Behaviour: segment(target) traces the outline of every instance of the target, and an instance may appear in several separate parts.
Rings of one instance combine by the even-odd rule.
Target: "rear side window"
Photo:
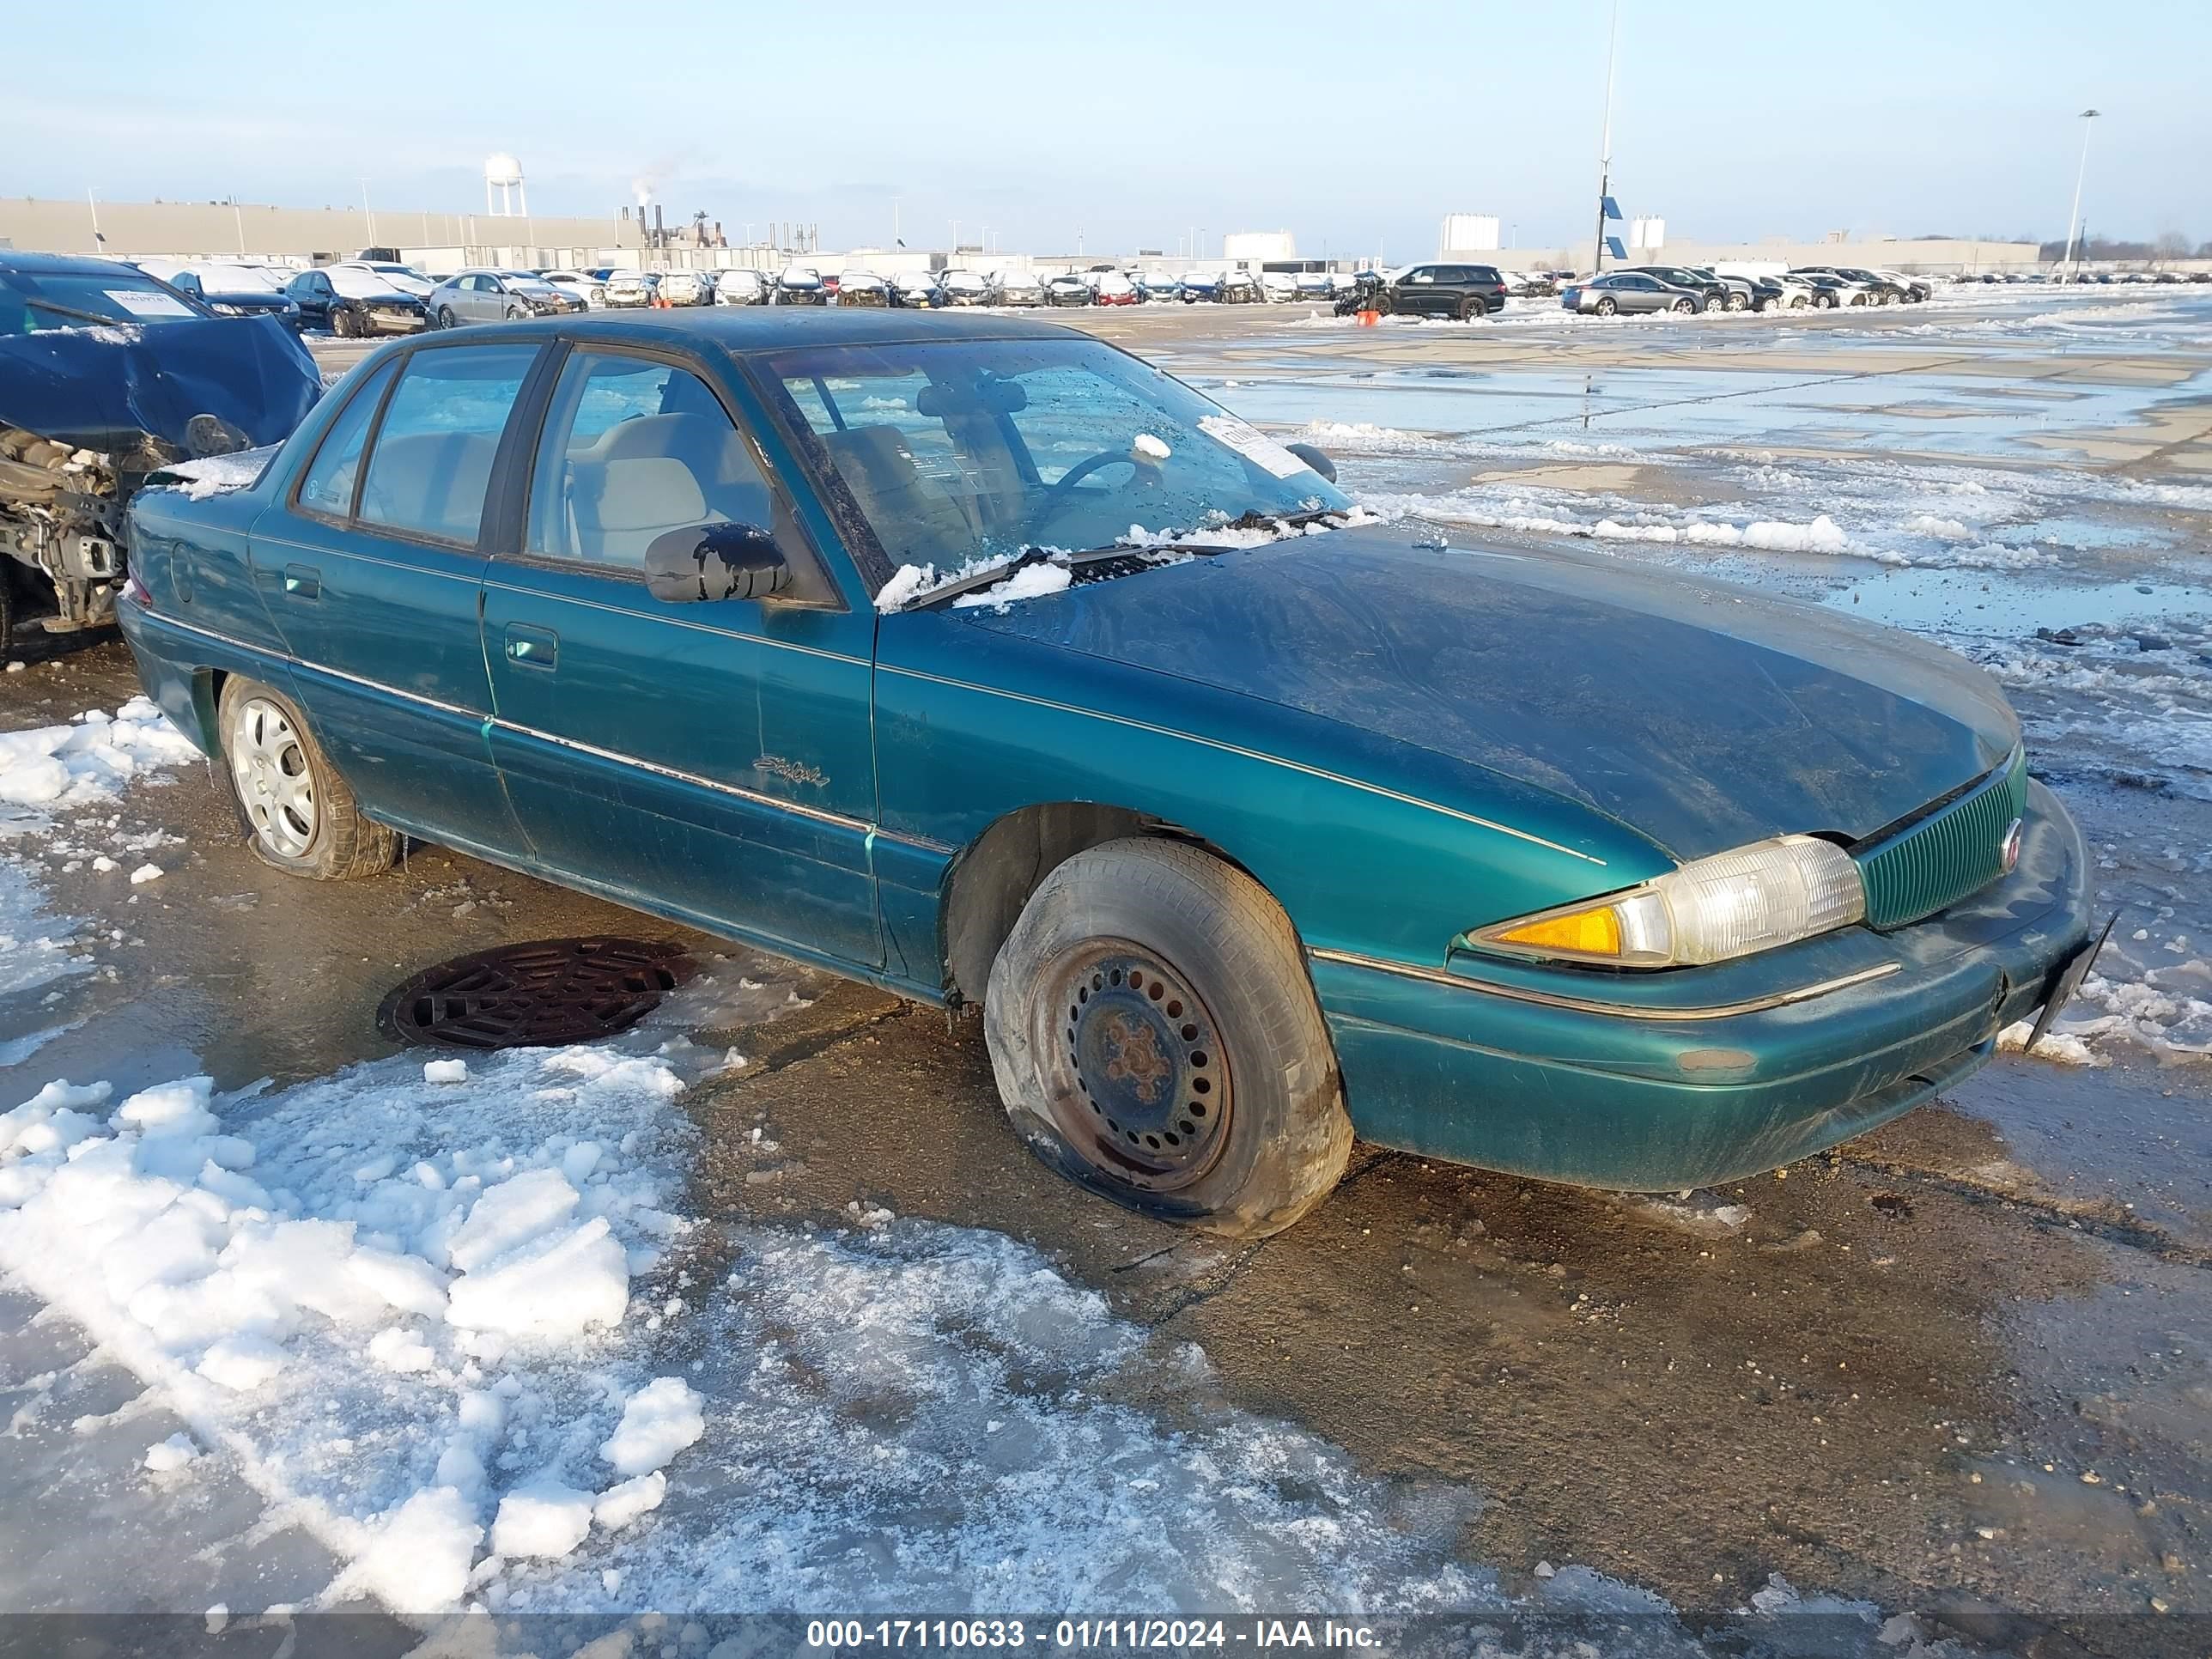
[[[352,513],[360,460],[374,411],[396,371],[396,362],[387,362],[356,386],[347,404],[325,434],[298,492],[299,505],[310,511],[328,517],[348,518]]]
[[[471,545],[477,540],[493,464],[504,427],[537,354],[536,346],[503,344],[422,349],[411,354],[391,398],[368,463],[358,511],[360,520],[407,535]]]

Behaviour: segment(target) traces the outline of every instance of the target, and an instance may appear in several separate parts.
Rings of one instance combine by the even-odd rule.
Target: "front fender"
[[[1651,842],[1588,807],[1436,753],[1253,698],[1092,658],[1073,663],[1064,652],[922,611],[887,617],[878,633],[877,735],[882,827],[893,836],[963,848],[1005,814],[1040,802],[1079,801],[1116,806],[1170,822],[1220,848],[1253,873],[1284,906],[1308,945],[1418,963],[1442,963],[1452,937],[1480,918],[1496,919],[1632,885],[1674,866]]]

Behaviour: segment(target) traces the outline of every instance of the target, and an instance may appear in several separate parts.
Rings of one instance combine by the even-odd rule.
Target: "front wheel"
[[[518,307],[509,307],[505,313],[505,319],[511,322],[522,319],[526,314],[524,311]]]
[[[318,745],[297,706],[273,688],[235,676],[224,684],[218,710],[223,755],[239,817],[256,855],[278,870],[314,879],[342,879],[379,873],[394,863],[399,842],[395,832],[362,816],[354,795]]]
[[[1353,1139],[1333,1048],[1288,918],[1252,878],[1195,848],[1165,840],[1131,838],[1091,848],[1054,868],[1030,898],[990,972],[984,1030],[1000,1091],[1014,1128],[1042,1161],[1097,1194],[1140,1212],[1226,1237],[1257,1237],[1286,1228],[1322,1200],[1343,1175]]]
[[[1674,302],[1670,308],[1675,314],[1686,315],[1693,314],[1698,308],[1694,301],[1687,298],[1683,298]]]
[[[356,326],[353,313],[349,307],[340,307],[334,309],[331,315],[331,326],[332,333],[338,337],[350,338],[356,333]]]

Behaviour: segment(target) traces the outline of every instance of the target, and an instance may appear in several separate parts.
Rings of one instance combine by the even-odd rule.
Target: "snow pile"
[[[1002,613],[1013,603],[1066,590],[1071,584],[1071,574],[1066,566],[1048,562],[1024,566],[1006,579],[981,590],[957,596],[953,602],[955,609],[988,606]]]
[[[705,1431],[702,1397],[678,1377],[661,1377],[629,1398],[615,1432],[599,1449],[600,1456],[623,1477],[645,1477],[662,1468],[681,1450],[696,1442]]]
[[[165,479],[182,479],[179,484],[164,484],[195,501],[250,487],[258,481],[281,446],[268,445],[228,454],[182,462],[161,469]]]
[[[230,1452],[274,1503],[289,1504],[353,1567],[334,1595],[363,1590],[406,1611],[457,1605],[489,1527],[514,1553],[566,1554],[613,1488],[613,1511],[623,1520],[645,1512],[647,1493],[620,1489],[598,1451],[611,1437],[625,1454],[613,1472],[628,1481],[696,1439],[701,1408],[679,1381],[648,1385],[643,1366],[610,1344],[625,1317],[633,1276],[656,1267],[687,1224],[661,1207],[680,1180],[670,1150],[688,1133],[670,1103],[681,1085],[660,1062],[601,1048],[520,1051],[481,1062],[483,1073],[464,1087],[422,1080],[420,1062],[398,1059],[266,1097],[217,1096],[204,1077],[132,1094],[111,1111],[107,1085],[52,1084],[0,1118],[0,1267],[85,1328],[156,1389],[203,1443]]]
[[[112,714],[96,709],[80,714],[73,723],[0,734],[0,803],[33,806],[74,806],[112,797],[135,777],[198,757],[198,752],[149,698],[137,696]]]
[[[430,1084],[404,1055],[286,1091],[222,1095],[198,1078],[112,1099],[107,1085],[54,1083],[0,1118],[0,1269],[79,1323],[187,1422],[192,1444],[222,1456],[348,1563],[325,1600],[366,1595],[416,1616],[474,1605],[501,1612],[1083,1605],[1137,1581],[1178,1607],[1284,1606],[1294,1597],[1393,1611],[1490,1604],[1493,1586],[1453,1558],[1470,1495],[1406,1496],[1361,1475],[1334,1447],[1223,1401],[1197,1349],[1156,1344],[1029,1248],[998,1235],[867,1215],[848,1233],[753,1228],[734,1234],[732,1265],[694,1285],[694,1227],[662,1208],[683,1183],[690,1133],[666,1065],[611,1046],[483,1056],[465,1084]],[[1140,1388],[1161,1413],[1119,1402]]]

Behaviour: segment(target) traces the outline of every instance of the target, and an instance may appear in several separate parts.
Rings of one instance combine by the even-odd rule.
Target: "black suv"
[[[1390,282],[1386,291],[1393,311],[1402,314],[1446,317],[1465,320],[1493,313],[1504,308],[1507,288],[1498,270],[1493,266],[1433,263],[1408,267]]]

